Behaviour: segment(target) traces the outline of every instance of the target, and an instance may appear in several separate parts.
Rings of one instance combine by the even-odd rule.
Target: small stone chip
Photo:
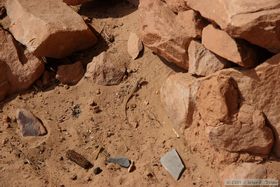
[[[31,113],[31,112],[25,109],[18,109],[16,112],[16,116],[17,122],[21,130],[21,132],[23,136],[42,136],[47,134],[47,130],[46,129],[43,125],[42,121]]]
[[[99,167],[96,167],[93,171],[94,174],[97,175],[101,173],[102,171],[103,170]]]
[[[107,161],[108,163],[112,163],[120,165],[122,167],[129,168],[130,164],[130,160],[124,157],[110,157]]]

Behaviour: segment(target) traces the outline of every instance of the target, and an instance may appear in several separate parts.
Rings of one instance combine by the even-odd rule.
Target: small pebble
[[[103,170],[99,167],[96,167],[93,171],[94,174],[97,175],[101,173],[102,171]]]

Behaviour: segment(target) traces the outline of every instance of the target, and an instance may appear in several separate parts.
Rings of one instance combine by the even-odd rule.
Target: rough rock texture
[[[207,124],[211,126],[216,126],[220,122],[227,122],[231,121],[233,115],[238,112],[239,103],[240,98],[238,88],[236,82],[231,77],[227,76],[214,76],[214,77],[204,81],[202,81],[198,90],[196,101],[198,111]]]
[[[18,109],[16,112],[16,118],[20,128],[23,136],[41,136],[47,134],[46,128],[45,128],[40,120],[29,111],[25,109]]]
[[[257,61],[257,60],[255,52],[243,43],[236,41],[229,35],[224,31],[217,29],[212,25],[209,25],[203,29],[202,34],[202,44],[208,49],[214,53],[224,58],[241,66],[246,67],[251,67],[255,65]]]
[[[64,0],[62,1],[69,5],[79,5],[84,3],[88,1],[89,0]]]
[[[168,116],[170,120],[176,129],[184,128],[186,125],[190,125],[192,121],[192,117],[194,110],[194,103],[195,97],[197,90],[197,85],[196,79],[189,74],[181,73],[176,73],[178,74],[170,75],[164,83],[161,89],[160,96],[161,94],[161,100]]]
[[[134,33],[130,33],[128,40],[128,51],[129,55],[133,58],[131,59],[136,59],[139,55],[139,54],[143,49],[143,45],[141,39]]]
[[[25,0],[8,0],[6,5],[7,13],[11,20],[10,30],[17,41],[27,46],[28,50],[38,56],[43,56],[57,58],[62,58],[76,51],[82,50],[92,46],[96,43],[97,39],[84,22],[81,16],[80,16],[64,3],[56,0],[35,1]]]
[[[83,65],[80,61],[76,61],[78,62],[67,64],[59,65],[57,70],[56,79],[57,79],[63,84],[74,85],[78,83],[84,75],[85,71],[83,67]]]
[[[7,94],[11,94],[20,91],[24,90],[30,87],[33,83],[36,80],[40,77],[44,70],[43,62],[33,55],[29,53],[25,53],[25,51],[19,46],[18,46],[16,42],[11,35],[4,31],[0,29],[0,88],[1,86],[0,93],[0,99],[3,99]]]
[[[249,0],[244,0],[240,1],[234,0],[218,0],[220,1],[213,0],[207,1],[207,3],[203,0],[188,0],[188,6],[200,12],[202,16],[214,21],[224,30],[234,37],[242,38],[256,45],[260,46],[269,50],[274,53],[280,52],[280,26],[279,22],[280,18],[280,0],[261,0],[257,1]]]
[[[236,179],[266,179],[267,177],[267,170],[263,165],[254,163],[243,163],[239,165],[233,165],[235,164],[230,165],[224,169],[224,170],[221,174],[221,183],[224,187],[225,181],[225,180]],[[238,185],[244,187],[246,187],[243,185]]]
[[[119,84],[122,80],[126,72],[126,68],[124,63],[119,60],[117,60],[113,53],[107,52],[103,52],[98,56],[93,59],[92,62],[87,65],[87,70],[85,76],[87,78],[91,78],[98,84],[107,86],[111,85],[115,85]]]
[[[211,144],[218,149],[224,149],[231,152],[245,152],[253,154],[268,155],[270,152],[274,141],[273,136],[272,130],[268,127],[267,127],[264,115],[258,110],[254,111],[252,107],[245,106],[245,109],[239,109],[241,110],[239,114],[239,119],[235,121],[230,124],[219,123],[217,127],[212,128],[209,132],[209,139]]]
[[[183,11],[189,10],[190,9],[187,5],[187,4],[186,0],[165,0],[166,3],[171,10],[176,13]]]
[[[265,118],[262,112],[249,105],[242,105],[241,109],[239,107],[241,99],[237,84],[234,79],[225,75],[219,74],[201,82],[197,95],[197,109],[201,117],[208,126],[212,126],[208,128],[209,140],[211,144],[218,149],[224,149],[231,152],[241,152],[239,151],[256,154],[266,155],[270,153],[274,140],[272,130],[267,126]]]
[[[189,60],[189,67],[188,71],[189,73],[201,76],[207,76],[217,71],[226,68],[224,67],[229,67],[229,63],[224,59],[217,56],[207,49],[200,43],[194,40],[190,43],[188,50]]]
[[[157,54],[185,69],[189,68],[188,67],[188,59],[187,50],[188,46],[192,39],[200,37],[201,33],[201,23],[199,19],[197,14],[192,10],[181,12],[177,15],[168,8],[164,3],[159,0],[149,1],[151,0],[143,0],[140,5],[142,13],[141,12],[142,26],[142,40],[144,44],[151,49]]]
[[[279,141],[280,127],[280,118],[278,110],[280,105],[280,91],[276,85],[280,84],[279,76],[280,68],[280,54],[273,57],[262,64],[258,66],[254,69],[241,72],[236,70],[230,69],[220,71],[219,74],[233,77],[236,82],[237,82],[240,93],[242,95],[243,105],[246,104],[253,107],[256,110],[262,111],[265,115],[269,123],[274,128],[275,142],[274,149],[279,157],[280,155],[280,145]]]

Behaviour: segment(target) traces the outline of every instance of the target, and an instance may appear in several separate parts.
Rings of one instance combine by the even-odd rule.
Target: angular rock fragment
[[[97,40],[95,36],[83,21],[82,17],[72,10],[71,8],[61,1],[53,0],[36,1],[24,0],[7,0],[6,9],[7,7],[7,13],[11,20],[10,30],[16,40],[25,45],[29,51],[34,53],[37,56],[44,57],[62,58],[67,56],[74,52],[88,48],[94,45]]]
[[[107,159],[108,164],[109,163],[112,163],[120,165],[122,167],[129,168],[131,162],[130,161],[130,160],[125,157],[111,157]]]
[[[240,1],[232,0],[210,0],[205,3],[205,0],[188,0],[188,5],[195,10],[199,11],[202,16],[210,20],[215,22],[224,30],[234,37],[239,38],[245,39],[251,43],[267,49],[272,52],[276,53],[280,52],[280,39],[279,35],[280,31],[280,26],[279,22],[280,18],[280,0],[260,0],[256,1],[250,0],[244,0]]]
[[[18,109],[16,112],[16,118],[19,126],[21,130],[22,135],[25,136],[40,136],[48,134],[46,129],[43,125],[41,121],[29,111],[25,109]]]
[[[77,62],[64,64],[58,66],[56,77],[62,84],[73,85],[77,84],[84,75],[85,71],[83,67],[83,64],[79,61],[75,61]],[[66,62],[68,62],[67,59]]]
[[[207,49],[220,56],[226,59],[243,67],[253,67],[257,62],[257,57],[255,53],[252,49],[248,47],[244,44],[240,42],[235,41],[232,37],[225,32],[221,30],[217,29],[212,25],[209,25],[203,29],[202,34],[202,43]]]
[[[66,157],[70,160],[75,163],[81,167],[85,169],[89,169],[93,167],[93,164],[86,159],[85,157],[73,150],[68,150],[66,153]]]
[[[24,90],[30,87],[33,83],[35,81],[41,76],[44,71],[44,65],[42,61],[33,55],[23,50],[17,43],[10,34],[1,29],[0,30],[0,89],[0,100],[9,94]]]
[[[192,116],[194,112],[195,106],[195,96],[198,88],[198,84],[196,81],[196,79],[189,74],[185,73],[176,73],[178,74],[170,75],[164,83],[161,89],[160,95],[161,97],[161,101],[170,120],[176,129],[184,128],[186,126],[190,125],[192,121]]]
[[[167,153],[163,156],[161,157],[160,161],[163,166],[172,176],[175,180],[179,180],[180,177],[185,169],[185,167],[180,157],[175,149],[173,149]]]
[[[115,85],[119,84],[122,80],[126,72],[125,62],[121,59],[116,58],[114,55],[109,52],[103,52],[98,56],[93,58],[92,62],[87,65],[87,70],[85,76],[87,78],[91,78],[98,84],[107,86],[111,85]]]
[[[188,59],[187,50],[188,46],[192,39],[197,38],[201,36],[201,32],[202,24],[200,19],[198,15],[192,10],[180,12],[177,15],[168,8],[164,3],[159,0],[143,0],[140,5],[141,9],[142,29],[142,40],[145,46],[146,46],[160,56],[164,57],[167,60],[174,63],[180,67],[186,69],[188,68]]]
[[[129,55],[133,58],[131,59],[136,59],[139,55],[139,53],[143,50],[143,46],[142,42],[138,36],[134,33],[130,33],[130,35],[128,41],[128,51]]]
[[[228,66],[229,66],[229,63],[224,59],[214,54],[203,46],[202,44],[198,42],[193,40],[190,44],[188,49],[189,61],[189,67],[188,72],[199,76],[207,76],[219,70],[223,69]]]

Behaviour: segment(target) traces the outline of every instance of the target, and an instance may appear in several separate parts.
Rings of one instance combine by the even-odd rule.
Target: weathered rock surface
[[[142,39],[143,43],[157,54],[185,69],[189,68],[188,67],[188,57],[187,50],[188,46],[192,39],[200,37],[201,33],[201,23],[200,19],[196,13],[192,10],[181,12],[177,15],[168,8],[164,3],[159,0],[149,1],[151,0],[143,0],[140,5],[141,9],[142,29]]]
[[[143,49],[143,45],[141,39],[137,36],[138,35],[134,33],[130,33],[130,35],[128,39],[128,51],[129,55],[133,58],[131,59],[136,59],[139,55],[139,54]]]
[[[248,179],[266,179],[267,177],[267,170],[263,165],[254,163],[243,163],[239,165],[235,165],[233,164],[225,168],[225,169],[221,174],[221,183],[224,187],[225,185],[225,180]],[[238,185],[244,187],[249,185]]]
[[[241,66],[246,67],[250,67],[254,66],[257,62],[257,60],[255,52],[243,43],[236,41],[228,34],[224,31],[217,29],[212,25],[209,25],[203,29],[202,34],[202,44],[208,49],[214,53],[224,58]]]
[[[230,66],[228,62],[224,59],[214,54],[203,46],[202,44],[194,40],[190,43],[188,50],[189,60],[189,67],[188,72],[199,76],[207,76],[217,71],[225,68]]]
[[[275,139],[274,146],[274,150],[279,157],[280,155],[280,141],[279,143],[280,126],[279,119],[280,121],[280,116],[278,113],[278,106],[280,106],[280,100],[279,95],[280,91],[276,85],[280,84],[279,76],[280,68],[280,54],[273,57],[262,64],[251,70],[241,71],[230,69],[222,70],[207,78],[205,83],[200,83],[206,85],[208,81],[208,88],[206,86],[205,92],[213,92],[209,90],[211,86],[211,82],[209,82],[212,78],[217,79],[222,76],[232,77],[235,81],[242,100],[242,106],[246,105],[252,107],[254,111],[259,111],[263,112],[266,117],[269,124],[273,127]],[[222,98],[213,99],[217,102],[211,101],[211,93],[208,97],[206,94],[204,99],[202,94],[201,97],[204,101],[203,104],[199,104],[198,108],[202,108],[204,110],[199,110],[199,112],[204,111],[201,116],[205,118],[208,124],[218,124],[219,120],[225,121],[226,111],[224,107],[218,110],[214,110],[216,107],[213,108],[209,105],[207,103],[211,103],[216,106],[220,106],[216,102],[220,103],[222,100]],[[261,143],[262,147],[266,143],[265,149],[269,149],[270,133],[264,128],[260,125],[255,124],[263,124],[259,122],[257,123],[249,121],[250,117],[247,120],[241,119],[238,120],[247,125],[241,125],[247,129],[254,128],[254,133],[262,129],[262,133],[258,133],[264,144]],[[231,107],[237,104],[233,99],[230,99]],[[241,114],[239,110],[239,118]],[[211,111],[208,114],[207,111]],[[235,118],[231,118],[231,122],[232,120]],[[260,149],[256,147],[256,150]],[[216,111],[215,114],[212,113]],[[202,89],[203,87],[199,88]],[[258,152],[260,151],[253,151]]]
[[[195,10],[199,11],[202,16],[211,20],[217,23],[221,28],[227,32],[232,36],[238,38],[242,38],[256,45],[260,46],[269,50],[276,53],[280,51],[280,39],[279,35],[280,31],[280,26],[279,22],[280,18],[280,2],[277,0],[262,0],[258,1],[246,0],[241,1],[231,0],[222,0],[218,1],[214,0],[207,1],[207,3],[203,0],[188,0],[188,5]]]
[[[223,70],[219,73],[221,74],[233,77],[237,82],[240,93],[242,96],[243,104],[246,104],[252,106],[257,110],[263,111],[266,117],[267,117],[268,121],[273,127],[275,131],[275,141],[276,139],[274,149],[279,157],[280,155],[280,144],[279,140],[280,128],[280,116],[278,112],[278,106],[280,106],[280,91],[276,85],[280,84],[279,76],[280,68],[280,54],[273,57],[265,62],[254,69],[243,72],[231,69],[227,70]]]
[[[47,134],[47,130],[46,129],[43,125],[41,121],[29,111],[25,109],[19,109],[16,111],[16,115],[17,121],[21,130],[22,135],[25,136],[41,136]]]
[[[224,149],[230,152],[245,152],[253,154],[267,155],[270,153],[274,140],[273,134],[271,129],[267,126],[264,115],[258,110],[254,111],[252,107],[248,106],[242,106],[238,115],[238,119],[230,124],[219,123],[217,127],[212,128],[209,132],[209,139],[211,144],[218,149]]]
[[[18,46],[16,42],[11,35],[4,31],[0,29],[0,89],[0,99],[3,99],[7,94],[11,94],[20,91],[24,90],[30,87],[33,83],[36,80],[40,77],[44,70],[44,66],[42,61],[33,55],[24,51],[20,46]]]
[[[166,3],[171,10],[176,13],[183,11],[189,10],[190,9],[187,5],[187,4],[186,0],[165,0]]]
[[[79,61],[75,61],[77,62],[64,64],[58,66],[56,77],[62,84],[73,85],[77,84],[82,78],[84,75],[85,71],[83,67],[83,64]],[[67,60],[66,61],[67,63]]]
[[[85,76],[87,78],[91,78],[98,84],[107,86],[111,85],[115,85],[119,84],[122,80],[126,72],[126,69],[125,64],[121,59],[117,59],[117,58],[113,53],[107,52],[103,52],[98,56],[93,58],[92,62],[87,65],[87,70]]]
[[[162,86],[160,94],[162,103],[170,120],[176,129],[184,128],[186,125],[190,125],[192,121],[192,116],[195,108],[195,96],[198,88],[198,84],[196,81],[196,79],[189,74],[185,73],[176,73],[178,74],[170,75],[167,79]]]
[[[23,0],[8,0],[6,5],[7,13],[11,20],[10,30],[16,40],[28,47],[28,50],[38,56],[43,56],[57,58],[62,58],[69,55],[74,52],[85,49],[94,45],[97,40],[95,36],[84,22],[81,16],[64,3],[56,0],[37,1]]]
[[[82,4],[88,1],[89,0],[64,0],[62,1],[69,5],[73,5],[73,6]]]
[[[209,126],[215,126],[221,122],[231,122],[232,116],[238,112],[238,109],[240,100],[239,91],[236,83],[232,77],[228,76],[218,75],[209,79],[202,81],[198,90],[196,101],[197,109],[201,116],[204,120]]]

